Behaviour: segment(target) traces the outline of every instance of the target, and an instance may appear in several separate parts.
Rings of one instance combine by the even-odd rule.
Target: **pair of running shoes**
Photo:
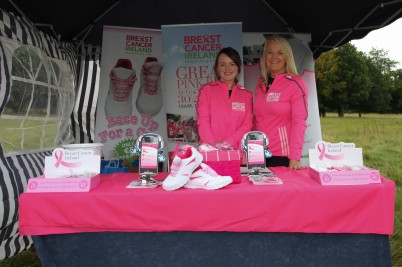
[[[228,185],[233,181],[231,176],[219,176],[211,167],[204,163],[202,163],[203,157],[201,153],[193,146],[185,145],[181,149],[174,157],[170,168],[170,172],[166,179],[162,182],[162,187],[166,190],[170,191],[178,189],[182,187],[192,189],[200,188],[210,190],[219,189]]]
[[[137,80],[136,72],[130,59],[121,58],[117,60],[116,64],[110,73],[110,85],[105,103],[105,112],[106,116],[111,116],[132,115],[132,94],[134,85]],[[147,57],[141,69],[140,78],[140,86],[136,102],[136,107],[139,113],[153,116],[158,114],[162,107],[163,103],[160,78],[163,67],[156,57]]]

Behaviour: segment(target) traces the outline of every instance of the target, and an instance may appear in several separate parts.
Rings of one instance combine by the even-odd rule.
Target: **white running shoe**
[[[204,157],[199,153],[195,147],[189,146],[183,146],[184,152],[175,156],[172,162],[170,169],[170,173],[168,177],[163,181],[162,186],[164,189],[169,191],[178,189],[186,184],[190,178],[190,177],[193,172],[201,163]]]
[[[200,169],[194,172],[191,176],[189,180],[183,187],[192,189],[199,188],[211,190],[219,189],[224,187],[228,185],[233,181],[232,177],[228,176],[221,176],[216,173],[211,167],[201,162]]]
[[[111,71],[110,76],[110,85],[108,93],[106,97],[105,108],[105,112],[106,116],[111,116],[132,115],[132,95],[133,87],[137,79],[136,76],[136,72],[133,68],[131,61],[128,59],[118,59],[118,60],[115,66]]]
[[[153,57],[146,57],[145,61],[141,70],[140,81],[140,86],[136,102],[136,106],[139,113],[148,115],[153,116],[159,113],[162,107],[163,103],[160,78],[163,67],[162,63],[159,63],[157,58]]]

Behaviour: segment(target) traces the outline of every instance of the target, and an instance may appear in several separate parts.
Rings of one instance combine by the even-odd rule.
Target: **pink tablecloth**
[[[161,186],[154,189],[131,189],[125,188],[131,181],[138,178],[138,174],[118,173],[101,176],[101,184],[91,192],[75,193],[24,193],[20,196],[19,219],[19,230],[21,235],[39,235],[86,232],[150,232],[173,231],[221,231],[244,232],[293,232],[316,233],[360,233],[393,234],[394,218],[395,182],[382,177],[382,183],[356,186],[322,186],[309,177],[308,170],[296,171],[283,167],[271,168],[284,181],[283,185],[260,186],[252,185],[244,176],[242,183],[230,185],[222,189],[213,191],[198,189],[181,189],[174,191],[164,191]],[[157,178],[163,178],[168,174],[160,173]]]

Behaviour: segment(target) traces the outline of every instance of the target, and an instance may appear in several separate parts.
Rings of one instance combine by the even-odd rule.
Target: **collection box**
[[[231,176],[233,180],[233,183],[237,184],[241,182],[241,178],[240,165],[242,158],[242,151],[237,149],[233,150],[213,150],[205,152],[200,152],[203,157],[203,162],[215,170],[219,175],[226,176]]]
[[[99,145],[95,143],[96,149],[92,148],[91,144],[75,144],[72,149],[57,148],[53,150],[52,155],[45,157],[45,163],[44,174],[41,176],[29,179],[26,192],[34,193],[38,192],[89,192],[100,184],[100,150],[98,149]]]
[[[309,149],[310,173],[311,177],[322,185],[357,185],[377,183],[381,183],[380,171],[367,167],[363,165],[363,157],[361,148],[356,148],[354,143],[331,143],[323,141],[316,142],[315,149]]]
[[[82,177],[78,177],[70,178],[72,177],[64,178],[45,178],[44,176],[40,176],[35,178],[30,178],[28,181],[27,190],[26,192],[34,193],[41,192],[88,192],[95,188],[99,185],[100,181],[100,174],[95,174],[94,176]]]
[[[310,169],[310,173],[313,178],[322,185],[356,185],[376,183],[381,183],[381,179],[379,171],[374,169],[369,168],[362,166],[362,169],[358,170],[335,170],[321,171],[311,168]]]

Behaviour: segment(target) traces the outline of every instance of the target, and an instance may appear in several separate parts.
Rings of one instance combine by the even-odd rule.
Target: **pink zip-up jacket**
[[[301,77],[285,73],[276,75],[273,83],[266,93],[266,84],[263,84],[260,79],[257,84],[254,94],[253,106],[254,118],[254,130],[264,132],[269,140],[269,148],[274,156],[287,156],[289,159],[300,160],[302,154],[302,150],[306,126],[306,121],[308,114],[308,89],[304,81]]]
[[[199,91],[196,105],[198,130],[200,139],[200,143],[208,143],[214,145],[218,142],[227,142],[236,148],[240,148],[242,136],[251,130],[253,117],[252,108],[252,93],[242,86],[237,84],[233,85],[231,95],[229,98],[228,84],[218,81],[213,81],[202,86]]]

